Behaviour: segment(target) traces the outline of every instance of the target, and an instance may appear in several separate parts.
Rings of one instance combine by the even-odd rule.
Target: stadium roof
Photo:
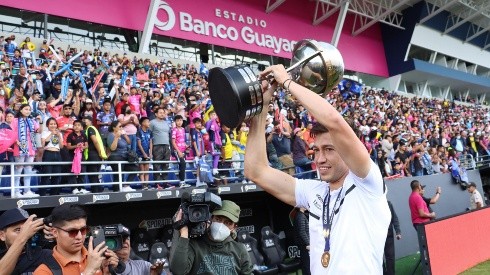
[[[313,16],[313,24],[319,24],[326,19],[340,10],[343,6],[348,9],[348,13],[355,14],[356,20],[352,30],[352,35],[357,35],[376,23],[380,22],[398,28],[402,29],[403,16],[401,12],[405,9],[423,0],[316,0],[316,5],[315,12]],[[469,22],[474,24],[473,30],[468,32],[467,42],[468,41],[490,30],[490,1],[486,0],[426,0],[426,5],[428,14],[421,22],[421,24],[444,10],[451,13],[446,26],[445,34],[459,27],[464,23]],[[287,0],[267,0],[266,12],[271,13]]]

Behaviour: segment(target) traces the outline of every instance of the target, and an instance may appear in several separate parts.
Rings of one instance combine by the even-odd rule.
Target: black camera
[[[187,191],[182,194],[180,207],[182,210],[182,219],[174,224],[174,229],[178,230],[184,226],[188,226],[189,230],[189,238],[195,238],[200,237],[206,233],[207,223],[211,217],[211,212],[222,205],[221,199],[218,195],[208,192],[197,194],[189,194]]]
[[[125,239],[130,236],[130,232],[128,228],[121,224],[115,224],[113,225],[104,225],[91,227],[91,235],[93,238],[93,247],[95,247],[102,242],[105,241],[105,244],[110,250],[115,251],[122,249],[122,246]]]

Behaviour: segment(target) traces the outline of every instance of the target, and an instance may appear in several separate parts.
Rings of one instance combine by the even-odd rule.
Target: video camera
[[[93,247],[95,247],[102,242],[105,241],[105,245],[112,251],[117,251],[121,249],[125,238],[130,237],[130,232],[128,228],[121,224],[116,224],[112,225],[102,225],[91,227],[91,236],[93,236]]]
[[[184,192],[181,197],[181,203],[180,207],[182,210],[183,215],[181,220],[173,224],[174,229],[178,230],[187,225],[189,229],[189,238],[195,238],[200,237],[206,233],[207,223],[211,217],[211,213],[216,208],[221,207],[222,204],[221,199],[218,195],[208,192],[197,194],[189,194],[188,192]]]

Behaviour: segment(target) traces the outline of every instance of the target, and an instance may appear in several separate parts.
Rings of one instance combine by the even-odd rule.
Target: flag
[[[202,75],[205,75],[207,77],[209,73],[209,71],[204,64],[205,63],[201,63],[200,65],[200,69],[199,73]]]

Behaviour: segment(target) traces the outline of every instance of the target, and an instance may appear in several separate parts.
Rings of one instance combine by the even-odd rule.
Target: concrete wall
[[[402,240],[395,240],[395,254],[397,259],[415,253],[419,250],[417,237],[411,221],[411,217],[408,202],[408,198],[411,192],[410,182],[415,179],[419,180],[424,185],[426,185],[424,197],[432,197],[435,193],[436,187],[441,186],[442,192],[439,200],[435,205],[431,205],[433,210],[439,218],[463,212],[470,206],[470,196],[468,192],[461,189],[459,185],[455,184],[450,174],[445,174],[441,175],[435,175],[429,176],[404,178],[390,181],[386,181],[388,188],[388,198],[392,203],[399,219],[402,235]],[[479,191],[483,196],[482,184],[480,174],[478,170],[468,171],[469,180],[476,183]]]

